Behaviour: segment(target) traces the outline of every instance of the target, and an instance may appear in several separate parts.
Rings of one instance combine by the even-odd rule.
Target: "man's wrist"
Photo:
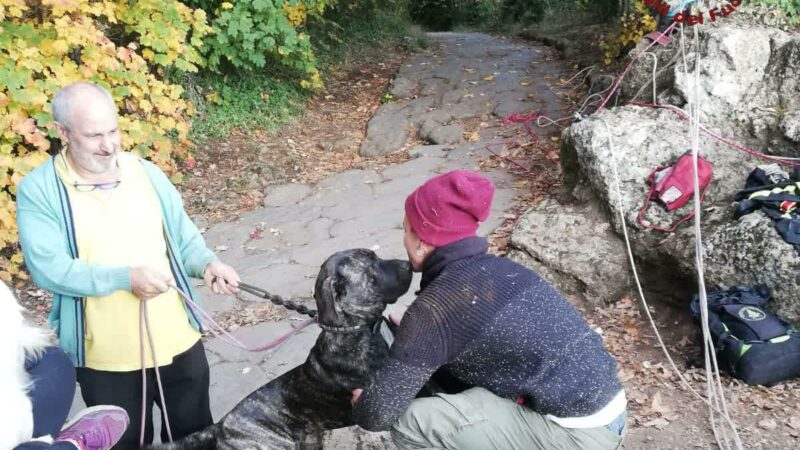
[[[203,275],[205,276],[211,268],[213,266],[211,265],[219,262],[219,259],[215,257],[209,261],[205,266],[204,268]]]

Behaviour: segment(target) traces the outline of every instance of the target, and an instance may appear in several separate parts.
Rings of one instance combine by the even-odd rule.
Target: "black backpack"
[[[713,341],[720,370],[751,385],[761,385],[770,386],[800,374],[800,334],[791,328],[787,322],[763,308],[764,304],[771,298],[771,292],[768,287],[761,285],[753,287],[736,287],[724,292],[711,292],[707,294],[708,308],[708,324]],[[699,297],[695,296],[690,304],[691,312],[697,323],[700,323]]]

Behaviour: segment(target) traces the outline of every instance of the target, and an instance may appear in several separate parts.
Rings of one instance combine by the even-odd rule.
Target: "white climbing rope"
[[[625,217],[627,213],[622,204],[622,193],[618,171],[618,161],[614,143],[610,127],[604,117],[597,117],[605,126],[611,155],[612,165],[612,171],[614,178],[614,189],[617,199],[617,207],[628,256],[638,293],[643,304],[645,313],[649,321],[654,332],[659,345],[668,361],[673,371],[679,379],[685,388],[693,394],[705,404],[710,405],[709,400],[701,395],[689,382],[676,364],[664,342],[658,327],[653,318],[650,307],[644,294],[636,263],[634,257],[630,241],[626,219]]]
[[[731,448],[730,444],[731,438],[737,450],[743,448],[735,424],[731,419],[723,389],[713,341],[708,325],[708,307],[704,274],[704,248],[702,243],[701,218],[702,213],[697,163],[699,150],[700,110],[701,99],[699,78],[701,57],[700,53],[698,28],[694,26],[695,54],[695,64],[693,76],[693,91],[691,136],[694,171],[693,177],[694,187],[694,215],[695,251],[699,299],[704,346],[704,354],[706,375],[707,395],[715,407],[709,406],[710,422],[718,444],[723,448]],[[722,438],[718,435],[715,417],[715,412],[719,412],[723,421],[721,430]],[[688,83],[687,66],[683,66]],[[724,426],[727,422],[730,429]],[[727,436],[730,431],[731,437]]]
[[[735,423],[731,418],[725,398],[714,347],[707,321],[708,309],[704,275],[704,265],[701,226],[702,214],[697,162],[699,151],[700,107],[699,79],[700,55],[698,30],[695,26],[695,61],[693,92],[694,100],[691,104],[690,118],[692,122],[690,128],[694,169],[694,225],[696,264],[703,336],[707,392],[705,397],[692,387],[677,366],[662,338],[658,327],[653,318],[643,290],[636,266],[628,232],[626,217],[627,211],[623,208],[617,156],[610,127],[604,117],[598,117],[605,126],[611,157],[618,211],[629,260],[638,292],[643,304],[646,315],[654,331],[657,340],[672,369],[680,380],[683,386],[709,407],[709,420],[715,440],[720,448],[742,450],[743,446]],[[685,52],[683,28],[681,23],[681,49],[684,61],[684,73],[688,82],[689,78]],[[718,430],[716,420],[717,414],[722,427]],[[653,83],[655,87],[655,67]]]

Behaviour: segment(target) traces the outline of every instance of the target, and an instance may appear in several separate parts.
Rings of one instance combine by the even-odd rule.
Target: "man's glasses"
[[[104,191],[113,189],[119,186],[122,180],[117,180],[117,181],[105,183],[93,184],[82,184],[77,182],[73,183],[73,187],[79,192],[90,192],[96,189],[102,190]]]

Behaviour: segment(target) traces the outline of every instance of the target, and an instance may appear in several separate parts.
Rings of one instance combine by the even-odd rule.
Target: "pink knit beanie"
[[[477,173],[465,170],[455,170],[429,180],[407,197],[405,204],[405,214],[412,228],[421,240],[436,247],[440,247],[467,237],[475,236],[479,222],[485,221],[488,217],[494,193],[494,187],[491,181]]]

